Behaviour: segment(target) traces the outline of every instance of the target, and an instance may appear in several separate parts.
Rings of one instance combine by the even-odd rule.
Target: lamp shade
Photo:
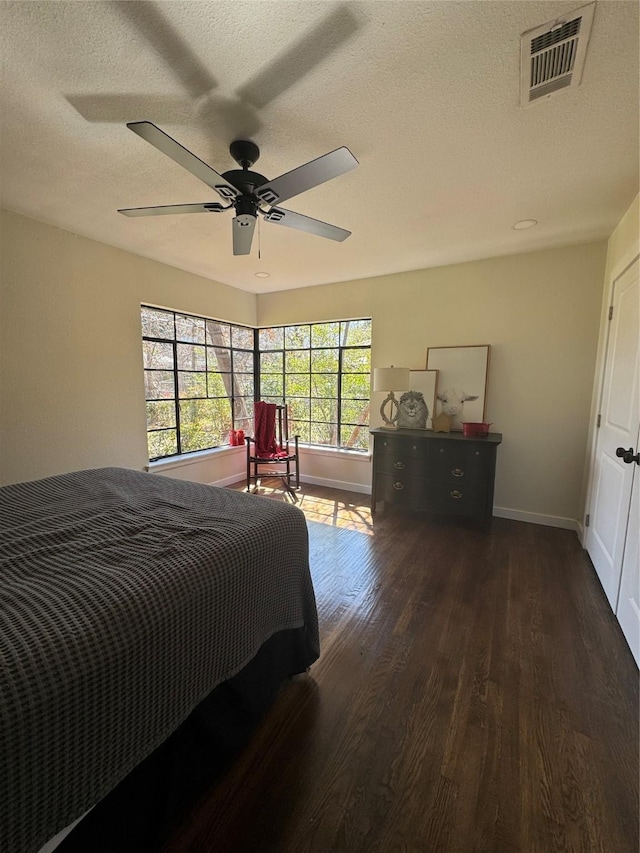
[[[406,368],[390,366],[392,367],[374,368],[373,389],[376,392],[383,391],[391,391],[408,390],[410,382],[410,370]]]

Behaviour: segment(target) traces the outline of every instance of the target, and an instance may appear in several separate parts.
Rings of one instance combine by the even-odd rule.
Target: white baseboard
[[[371,493],[371,486],[361,484],[316,477],[305,475],[301,477],[301,482],[304,482],[329,488],[340,489],[370,495]]]
[[[536,524],[572,530],[579,534],[579,522],[575,519],[567,518],[500,507],[494,507],[493,514],[496,517],[504,518]]]
[[[307,475],[300,478],[301,483],[306,483],[323,486],[329,488],[338,489],[371,495],[371,486],[360,484],[315,477]],[[244,474],[238,475],[237,474],[225,478],[210,482],[209,485],[223,487],[237,483],[244,479]],[[263,474],[265,481],[271,476],[275,478],[275,474]]]
[[[323,486],[328,488],[339,489],[371,495],[371,486],[360,484],[315,477],[307,475],[300,478],[301,483],[306,483]],[[237,475],[237,474],[225,478],[210,482],[209,485],[223,487],[237,483],[244,479],[245,474]],[[266,481],[270,476],[275,477],[275,473],[270,475],[265,473],[263,476]]]
[[[224,487],[240,482],[246,478],[246,473],[243,472],[239,474],[235,474],[219,480],[213,481],[207,484],[210,485],[220,487]]]

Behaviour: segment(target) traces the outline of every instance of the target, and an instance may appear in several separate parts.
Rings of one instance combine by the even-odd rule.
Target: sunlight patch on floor
[[[286,493],[280,483],[261,482],[254,493],[267,497],[279,497],[299,507],[304,513],[308,520],[325,524],[344,529],[349,529],[370,535],[374,533],[368,495],[359,496],[354,493],[354,500],[350,501],[304,494],[302,490],[295,492],[293,496]]]

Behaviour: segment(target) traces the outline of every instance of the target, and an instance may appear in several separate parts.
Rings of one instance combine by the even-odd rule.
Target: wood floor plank
[[[322,655],[310,672],[285,685],[252,739],[221,782],[205,792],[168,841],[164,853],[401,853],[545,853],[587,851],[638,853],[638,672],[591,566],[573,532],[495,518],[490,527],[379,511],[372,520],[366,497],[305,484],[297,499],[308,520],[311,564],[320,620]],[[263,495],[283,500],[281,491],[264,486]]]

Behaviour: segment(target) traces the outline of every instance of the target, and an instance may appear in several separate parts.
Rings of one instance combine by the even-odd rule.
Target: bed
[[[0,850],[10,853],[31,853],[122,785],[171,743],[174,753],[194,736],[183,734],[189,721],[205,713],[209,733],[221,718],[218,699],[230,684],[246,707],[264,708],[284,677],[305,671],[319,656],[317,613],[308,562],[307,529],[303,513],[291,504],[117,467],[66,474],[0,488]],[[214,732],[220,743],[226,742],[228,732]]]

